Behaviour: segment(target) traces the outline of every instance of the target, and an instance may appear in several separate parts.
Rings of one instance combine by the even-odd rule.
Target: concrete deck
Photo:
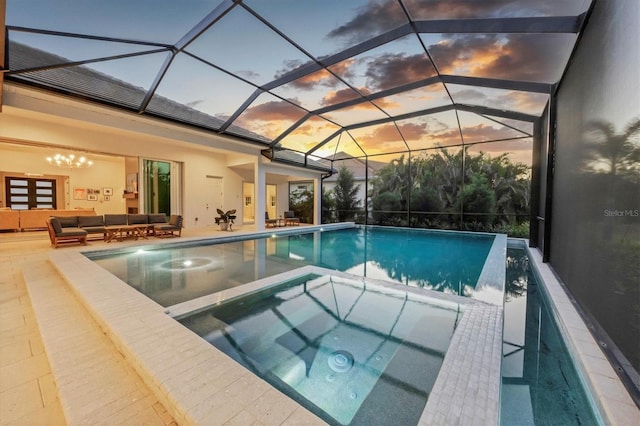
[[[174,425],[175,421],[134,371],[69,289],[47,259],[53,251],[46,231],[26,232],[0,233],[0,425],[28,425],[117,424]],[[57,249],[63,251],[91,248],[111,248],[116,245],[93,240],[86,246],[71,246]],[[195,231],[184,230],[183,234],[194,236],[225,234],[215,228]],[[81,345],[92,349],[78,354],[73,358],[69,358],[67,348]],[[85,398],[65,398],[80,387],[89,390]],[[27,276],[30,283],[37,283],[40,288],[29,293],[23,274]],[[39,323],[47,322],[46,330],[42,335]],[[78,375],[68,374],[73,370],[84,372]],[[38,318],[34,311],[34,304],[38,311]],[[97,388],[92,382],[101,383]],[[57,326],[49,327],[53,321]]]

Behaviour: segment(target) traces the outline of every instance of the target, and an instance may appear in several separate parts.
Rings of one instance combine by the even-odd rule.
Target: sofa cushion
[[[58,238],[63,237],[78,237],[87,236],[87,231],[79,228],[68,228],[64,229],[64,227],[60,233],[56,235]]]
[[[99,215],[101,216],[79,216],[78,219],[78,226],[82,228],[83,227],[99,227],[104,226],[104,221],[103,216]]]
[[[146,214],[129,214],[127,215],[128,219],[128,224],[132,225],[135,224],[147,224],[148,222],[148,215]]]
[[[127,223],[127,214],[105,214],[104,217],[104,226],[122,225],[126,225]]]
[[[104,226],[100,226],[96,227],[88,227],[78,228],[85,231],[89,234],[104,234],[106,231]]]
[[[56,235],[60,234],[62,231],[62,227],[59,220],[55,217],[51,217],[50,220],[50,222]]]
[[[55,217],[59,220],[60,225],[64,228],[75,227],[73,228],[78,227],[78,217],[76,216],[59,216]]]
[[[156,224],[167,223],[167,218],[165,214],[149,214],[148,217],[148,223],[152,224]]]

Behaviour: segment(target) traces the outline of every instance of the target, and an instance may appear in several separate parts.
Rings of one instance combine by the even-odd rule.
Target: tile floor
[[[66,424],[49,363],[44,348],[22,275],[21,266],[23,262],[39,261],[44,263],[50,249],[47,236],[40,231],[26,235],[14,234],[0,234],[0,425],[62,425]]]
[[[18,232],[0,233],[0,426],[17,425],[32,426],[73,424],[65,416],[49,361],[37,323],[30,298],[23,277],[23,268],[39,269],[53,282],[61,279],[48,263],[47,259],[52,249],[46,231]],[[145,401],[146,406],[142,414],[128,414],[120,413],[121,418],[112,417],[109,424],[160,424],[175,424],[162,405],[156,399],[140,397]],[[191,232],[185,229],[183,235],[198,236],[221,232],[217,230],[205,229]],[[132,381],[132,386],[137,387],[143,395],[150,393],[139,379]],[[110,247],[114,245],[95,240],[88,243],[90,247]],[[85,310],[85,320],[91,322]],[[136,421],[131,416],[140,415]],[[69,247],[57,250],[73,250]],[[96,420],[91,423],[101,423]]]

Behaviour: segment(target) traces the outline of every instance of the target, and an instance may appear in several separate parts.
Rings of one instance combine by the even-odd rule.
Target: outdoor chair
[[[182,215],[171,215],[168,223],[162,224],[157,224],[153,226],[155,236],[160,238],[171,237],[180,237],[183,221]]]
[[[276,219],[270,219],[269,216],[268,212],[265,212],[265,226],[268,227],[276,227],[278,223],[278,220]]]
[[[58,218],[51,218],[45,221],[46,223],[51,243],[56,249],[60,244],[69,243],[79,243],[83,245],[87,245],[87,237],[88,233],[87,231],[76,227],[68,228],[63,228]]]
[[[284,214],[284,225],[287,226],[292,225],[299,226],[300,222],[299,218],[295,217],[295,213],[292,211],[285,211]]]

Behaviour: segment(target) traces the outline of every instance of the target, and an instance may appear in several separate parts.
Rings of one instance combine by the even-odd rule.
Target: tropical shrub
[[[464,150],[451,152],[444,147],[436,151],[411,157],[411,162],[407,161],[403,155],[384,166],[370,182],[370,196],[374,223],[379,224],[495,232],[495,230],[503,230],[514,236],[528,236],[530,188],[530,168],[525,164],[513,162],[506,153],[492,157],[483,152],[471,154]]]

